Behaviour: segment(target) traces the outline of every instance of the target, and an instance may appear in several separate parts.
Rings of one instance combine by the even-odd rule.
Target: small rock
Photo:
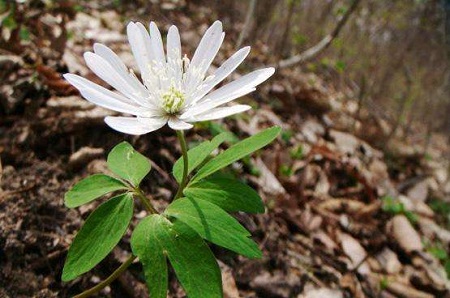
[[[425,203],[421,201],[417,201],[414,207],[414,211],[417,213],[426,217],[430,217],[431,219],[435,215],[433,210]]]
[[[433,217],[434,215],[434,211],[425,203],[421,201],[415,201],[411,200],[408,196],[400,195],[399,194],[398,199],[404,206],[406,210],[411,211],[423,216],[428,217]]]
[[[401,271],[402,265],[399,261],[396,254],[393,251],[386,247],[379,253],[375,256],[377,260],[380,264],[385,272],[389,274],[395,274]]]
[[[323,125],[321,124],[316,120],[308,120],[302,125],[301,129],[301,133],[305,136],[306,141],[313,144],[317,143],[318,139],[317,135],[322,136],[325,134],[325,129]]]
[[[343,298],[344,296],[342,292],[342,291],[334,289],[326,288],[322,288],[320,289],[316,289],[310,290],[298,296],[298,298]]]
[[[428,196],[428,183],[426,180],[416,184],[411,188],[407,191],[406,195],[411,199],[416,201],[420,201],[425,202]]]
[[[388,168],[385,162],[384,162],[379,159],[375,159],[369,164],[368,169],[368,176],[370,177],[367,177],[371,184],[372,185],[377,185],[382,182],[389,179]]]
[[[419,217],[418,223],[420,227],[420,229],[426,238],[431,239],[435,237],[439,238],[440,241],[449,246],[450,242],[450,231],[447,230],[443,228],[438,225],[432,220],[428,218],[423,217]]]
[[[448,176],[448,169],[443,167],[439,167],[434,170],[433,175],[439,184],[443,184],[447,181],[449,177]]]
[[[388,230],[390,227],[390,233],[394,239],[398,244],[405,252],[410,253],[414,251],[423,251],[423,245],[419,235],[406,217],[402,215],[396,215],[388,224]]]
[[[354,154],[357,148],[360,143],[360,140],[353,135],[346,133],[334,130],[330,130],[330,136],[334,141],[334,142],[340,152],[345,153]]]
[[[342,248],[345,254],[351,259],[353,267],[352,270],[358,266],[357,271],[361,274],[366,274],[370,273],[370,269],[368,263],[362,260],[366,259],[367,254],[365,250],[357,240],[348,234],[343,233],[338,236],[341,242]]]

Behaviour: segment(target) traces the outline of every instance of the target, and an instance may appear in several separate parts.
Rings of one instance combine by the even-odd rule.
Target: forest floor
[[[450,210],[449,147],[444,136],[434,134],[425,152],[422,138],[402,138],[400,134],[385,142],[390,126],[382,117],[364,109],[359,111],[346,90],[338,90],[319,76],[296,69],[281,71],[255,93],[240,100],[258,107],[246,114],[213,123],[205,123],[188,132],[190,145],[225,130],[234,132],[240,139],[273,125],[280,125],[284,131],[277,141],[251,158],[233,167],[232,173],[258,190],[267,207],[266,213],[259,215],[234,214],[249,231],[265,255],[259,260],[249,260],[217,247],[212,247],[222,267],[225,297],[449,297],[450,255]],[[156,206],[161,209],[169,203],[175,182],[170,174],[172,165],[180,154],[176,136],[166,128],[139,138],[116,133],[104,124],[103,118],[112,113],[87,103],[60,75],[66,72],[75,72],[94,80],[82,59],[83,52],[91,50],[93,41],[109,44],[130,66],[134,63],[126,45],[123,22],[114,10],[88,10],[81,12],[61,11],[72,19],[62,25],[73,33],[70,38],[52,37],[48,48],[28,43],[13,51],[0,53],[0,70],[4,84],[0,88],[0,100],[4,113],[0,119],[0,154],[2,163],[0,197],[0,297],[69,297],[94,285],[107,276],[125,259],[129,248],[128,240],[122,241],[112,254],[92,271],[69,283],[62,283],[60,277],[67,250],[82,222],[98,203],[75,209],[65,208],[63,201],[64,193],[76,182],[90,174],[106,171],[105,156],[113,146],[125,139],[153,161],[153,170],[143,183],[144,190],[157,199]],[[115,282],[101,292],[98,297],[145,297],[147,291],[137,262]],[[204,13],[195,19],[183,11],[172,11],[180,21],[184,50],[192,52],[206,26],[207,9],[198,8]],[[227,36],[217,62],[233,53],[232,37],[239,34],[226,27]],[[254,47],[246,67],[264,65],[264,47]],[[170,285],[172,297],[184,297],[173,277]]]

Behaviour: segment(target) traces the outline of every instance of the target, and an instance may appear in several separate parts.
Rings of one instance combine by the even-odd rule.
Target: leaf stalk
[[[100,283],[93,287],[73,297],[74,298],[85,298],[97,293],[98,292],[110,284],[122,274],[132,263],[137,257],[138,256],[130,255],[130,257],[113,272],[110,276]]]

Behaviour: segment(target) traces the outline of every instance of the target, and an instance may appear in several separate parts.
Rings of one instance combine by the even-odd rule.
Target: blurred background
[[[96,41],[108,45],[131,67],[135,67],[124,29],[129,21],[156,22],[164,36],[172,23],[180,29],[184,53],[191,57],[206,28],[217,19],[222,20],[226,37],[213,68],[240,48],[249,44],[253,49],[234,77],[268,65],[276,67],[277,73],[256,92],[240,100],[255,107],[250,113],[219,122],[205,122],[190,132],[191,146],[206,137],[228,129],[241,138],[274,124],[283,126],[282,136],[271,148],[233,168],[231,173],[258,189],[268,207],[266,214],[258,216],[235,215],[254,235],[265,254],[263,260],[250,261],[214,247],[226,279],[226,297],[445,297],[449,295],[450,191],[449,175],[450,105],[450,0],[424,0],[276,0],[192,0],[106,1],[0,0],[0,159],[0,291],[0,297],[68,297],[97,283],[116,267],[130,249],[127,240],[92,273],[69,284],[60,283],[60,273],[67,249],[81,223],[94,206],[69,211],[63,206],[62,196],[72,184],[88,174],[105,171],[104,156],[114,145],[125,138],[154,161],[154,169],[144,188],[156,197],[160,208],[168,204],[174,183],[170,176],[171,165],[179,156],[175,135],[167,129],[140,138],[122,135],[110,130],[102,119],[112,113],[87,103],[61,76],[66,72],[77,73],[105,86],[85,65],[83,55]],[[146,289],[137,264],[98,297],[144,297]],[[171,285],[172,297],[184,297],[181,288],[174,281]]]

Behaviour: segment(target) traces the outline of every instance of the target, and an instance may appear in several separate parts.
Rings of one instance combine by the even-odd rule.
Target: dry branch
[[[240,48],[242,44],[247,36],[251,26],[250,25],[255,11],[256,5],[257,0],[251,0],[246,16],[244,27],[239,36],[237,43],[237,48]]]
[[[329,47],[331,43],[339,34],[341,30],[347,22],[351,14],[353,13],[360,2],[360,0],[353,0],[351,5],[342,18],[341,18],[332,32],[326,36],[314,46],[299,54],[278,62],[278,68],[285,68],[293,66],[304,62],[310,60]]]

